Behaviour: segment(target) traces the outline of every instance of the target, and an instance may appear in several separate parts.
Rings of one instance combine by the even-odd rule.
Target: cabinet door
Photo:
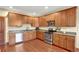
[[[61,16],[60,12],[56,12],[58,13],[55,13],[55,26],[57,27],[61,27]]]
[[[61,22],[61,25],[59,26],[63,27],[67,27],[67,18],[66,11],[61,11],[60,13],[61,17],[60,15],[61,19],[60,17],[61,21],[60,19]]]
[[[34,31],[26,31],[28,32],[24,32],[23,35],[23,40],[24,42],[27,41],[31,40],[36,39],[36,32]]]
[[[9,19],[9,26],[22,26],[22,21],[23,19],[21,15],[19,14],[13,13],[9,13],[9,17],[8,15]]]
[[[4,17],[0,17],[0,45],[3,45],[5,42],[4,38],[4,34],[5,26],[3,25],[5,25],[4,21]]]
[[[29,32],[24,32],[23,35],[23,40],[24,42],[30,40],[29,38],[30,36],[29,37]]]
[[[59,44],[60,47],[65,48],[66,48],[66,36],[62,35],[60,35]]]
[[[32,26],[33,18],[34,17],[28,17],[28,24],[31,24]]]
[[[47,27],[47,22],[45,18],[41,17],[40,17],[38,21],[39,22],[39,26],[42,27]]]
[[[24,16],[23,24],[28,24],[28,16]]]
[[[75,27],[76,25],[76,7],[72,8],[71,8],[67,10],[66,9],[67,17],[67,22],[68,20],[67,25],[69,27]]]
[[[16,42],[16,34],[15,33],[11,33],[10,31],[9,36],[9,45],[14,45]]]
[[[9,19],[9,23],[8,21],[9,25],[10,26],[15,26],[17,24],[17,20],[16,22],[17,18],[16,15],[13,13],[9,13],[9,17],[8,15]]]
[[[32,31],[32,39],[36,39],[36,31]]]
[[[71,36],[67,36],[66,40],[67,38],[67,49],[71,51],[74,51],[75,47],[75,37]]]
[[[36,34],[37,38],[44,41],[45,37],[45,36],[44,32],[38,31]]]
[[[59,46],[59,41],[60,35],[58,34],[54,34],[53,37],[53,43],[58,46]]]
[[[0,33],[3,32],[4,32],[5,27],[4,18],[2,17],[0,17]]]

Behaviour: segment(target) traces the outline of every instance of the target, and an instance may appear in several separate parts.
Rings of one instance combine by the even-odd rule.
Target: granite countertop
[[[65,35],[72,36],[76,36],[76,32],[64,32],[66,33],[62,32],[54,32],[57,34]]]
[[[21,33],[31,31],[36,31],[34,30],[15,30],[11,31],[8,32],[18,33]]]

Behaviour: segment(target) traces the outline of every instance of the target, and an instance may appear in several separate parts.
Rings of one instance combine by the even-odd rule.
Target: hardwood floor
[[[28,41],[24,43],[21,43],[16,45],[10,46],[6,46],[4,47],[2,46],[0,51],[7,52],[67,52],[67,51],[61,48],[54,46],[48,44],[40,40],[36,39],[34,40]]]

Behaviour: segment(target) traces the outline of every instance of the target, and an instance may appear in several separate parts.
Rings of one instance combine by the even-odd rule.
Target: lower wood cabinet
[[[74,51],[75,49],[75,37],[71,36],[68,36],[66,37],[67,41],[67,47],[65,47],[69,50]]]
[[[59,34],[54,34],[53,37],[53,42],[55,45],[59,45]]]
[[[9,33],[9,45],[14,45],[16,42],[16,33],[10,32]]]
[[[60,34],[54,33],[53,36],[53,44],[57,45],[57,46],[61,47],[70,51],[75,51],[75,36],[71,36]]]
[[[62,35],[60,35],[59,38],[59,46],[64,47],[62,48],[66,48],[66,36]]]
[[[31,40],[36,39],[36,31],[27,31],[23,33],[23,38],[24,42],[27,41]]]
[[[42,31],[37,31],[36,34],[36,38],[44,41],[45,37],[45,33]]]

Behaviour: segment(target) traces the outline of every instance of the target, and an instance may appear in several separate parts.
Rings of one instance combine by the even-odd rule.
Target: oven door
[[[47,32],[45,32],[45,42],[49,44],[53,44],[52,43],[51,33]]]

